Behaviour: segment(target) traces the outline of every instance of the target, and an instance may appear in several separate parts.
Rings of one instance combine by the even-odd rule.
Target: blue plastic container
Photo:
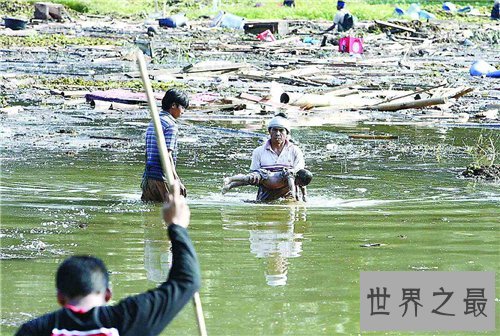
[[[464,7],[463,7],[457,10],[458,13],[468,13],[472,11],[473,9],[473,7],[471,6],[466,6]]]
[[[175,28],[185,26],[187,23],[187,18],[182,14],[177,14],[169,17],[165,18],[158,19],[160,27],[164,27]]]
[[[442,6],[442,9],[446,11],[453,12],[457,11],[456,10],[456,8],[455,4],[454,4],[450,2],[444,2]]]
[[[405,10],[399,7],[395,7],[394,13],[399,16],[401,16],[405,15]]]
[[[492,66],[486,62],[482,60],[479,60],[474,62],[471,66],[470,71],[470,75],[473,76],[483,76],[485,75],[489,77],[494,77],[494,73],[497,72],[495,67]],[[489,76],[490,72],[493,75]]]
[[[500,70],[496,70],[498,71],[493,71],[486,74],[486,77],[495,78],[500,78]]]

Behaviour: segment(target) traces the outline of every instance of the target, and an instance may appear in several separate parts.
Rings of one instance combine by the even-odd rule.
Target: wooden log
[[[463,88],[458,92],[451,96],[449,97],[457,99],[475,90],[473,89],[475,88]]]
[[[280,98],[280,102],[289,104],[293,106],[298,106],[306,108],[332,106],[332,98],[324,95],[312,94],[290,93],[284,92]]]
[[[261,102],[265,99],[259,96],[253,95],[243,92],[241,93],[240,93],[238,97],[241,99],[245,99],[254,102]]]
[[[383,102],[384,104],[396,100],[404,98],[421,93],[427,92],[431,90],[445,86],[448,83],[443,83],[432,87],[419,90],[412,92],[408,94],[404,94],[404,95],[388,99]]]
[[[417,31],[411,28],[409,28],[384,21],[374,20],[374,22],[378,25],[388,27],[405,31],[412,33],[417,33]]]
[[[287,83],[293,85],[315,86],[321,86],[325,84],[323,83],[318,83],[311,80],[308,80],[295,77],[279,76],[278,81]]]
[[[423,38],[407,36],[392,36],[397,40],[406,40],[418,42],[422,42],[422,43],[428,40],[427,38]]]
[[[372,109],[382,111],[395,111],[403,109],[417,108],[421,108],[435,105],[444,104],[448,102],[448,98],[444,97],[438,97],[434,98],[426,99],[411,101],[396,103],[387,103],[374,105],[369,108]]]
[[[345,88],[340,88],[330,91],[323,93],[326,95],[328,95],[338,97],[343,97],[354,94],[359,94],[359,91],[354,86],[353,88],[349,87],[343,87]]]

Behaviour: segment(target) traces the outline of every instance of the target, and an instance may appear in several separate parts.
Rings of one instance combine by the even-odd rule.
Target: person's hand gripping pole
[[[173,168],[169,158],[165,140],[161,125],[160,119],[147,70],[143,54],[140,50],[137,50],[137,61],[148,101],[149,108],[152,120],[154,125],[159,152],[163,171],[166,178],[167,187],[170,192],[169,197],[169,201],[173,201],[171,205],[174,206],[182,206],[182,203],[187,208],[186,204],[179,201],[179,185],[174,181]],[[206,336],[207,334],[199,293],[197,292],[193,295],[193,300],[198,326],[200,336]],[[163,212],[164,220],[166,215],[169,211],[164,209]],[[187,209],[188,214],[187,220],[189,223],[189,210]],[[177,186],[173,187],[175,183]],[[181,225],[181,223],[175,223]]]

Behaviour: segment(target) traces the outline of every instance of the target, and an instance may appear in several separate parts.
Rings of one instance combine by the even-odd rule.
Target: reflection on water
[[[144,223],[144,267],[146,271],[147,280],[158,283],[164,282],[167,279],[170,268],[172,264],[172,258],[171,243],[166,238],[166,228],[159,224]]]
[[[238,221],[233,219],[231,215],[231,211],[221,211],[223,225],[225,229],[232,230],[247,230],[249,234],[250,251],[256,258],[265,259],[265,263],[266,267],[265,274],[266,283],[271,286],[283,286],[287,284],[289,259],[301,257],[302,247],[303,234],[296,231],[296,227],[305,225],[307,218],[307,211],[306,207],[298,205],[289,205],[280,212],[281,218],[276,219],[275,212],[271,218],[262,212],[251,222]]]

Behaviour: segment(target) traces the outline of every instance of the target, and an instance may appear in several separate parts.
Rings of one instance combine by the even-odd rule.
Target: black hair
[[[76,298],[81,296],[85,296],[91,293],[103,293],[109,286],[109,275],[106,266],[102,260],[91,256],[72,256],[63,261],[63,262],[59,267],[56,274],[56,287],[59,292],[69,298]]]
[[[296,176],[296,183],[300,186],[306,186],[311,183],[312,178],[312,174],[309,170],[305,169],[301,169],[297,171]]]
[[[183,106],[186,110],[189,106],[189,98],[187,94],[182,90],[177,88],[174,88],[167,90],[162,100],[162,109],[166,111],[167,111],[171,108],[173,104],[177,104]]]

